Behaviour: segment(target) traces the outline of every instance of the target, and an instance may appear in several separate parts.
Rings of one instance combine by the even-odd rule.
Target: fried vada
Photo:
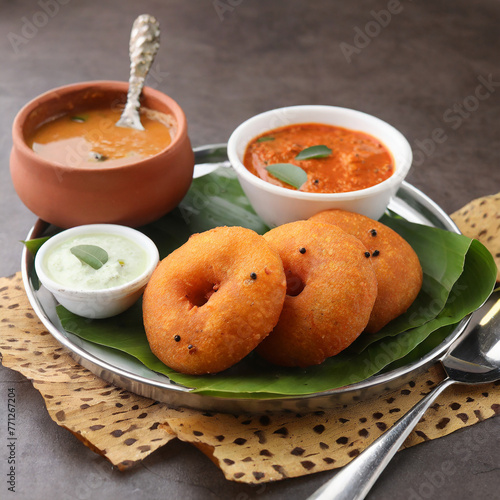
[[[282,262],[277,252],[271,249],[264,238],[251,230],[239,227],[220,227],[201,233],[192,235],[188,241],[161,261],[146,288],[143,299],[143,320],[148,341],[153,352],[163,363],[177,371],[188,374],[203,374],[219,372],[235,364],[249,353],[268,335],[279,319],[286,293],[286,282]]]
[[[359,239],[366,247],[378,281],[378,295],[365,332],[374,333],[378,331],[388,323],[406,311],[416,298],[422,286],[422,269],[417,255],[410,245],[398,234],[386,225],[359,214],[338,209],[331,209],[319,213],[308,219],[312,221],[333,224]]]
[[[327,358],[337,354],[350,345],[365,328],[376,298],[377,285],[375,274],[369,259],[365,257],[366,249],[359,240],[334,225],[307,221],[299,221],[286,224],[273,229],[263,236],[274,250],[278,252],[283,262],[287,283],[287,293],[279,321],[271,333],[257,346],[257,351],[263,358],[278,365],[305,367],[322,363]]]

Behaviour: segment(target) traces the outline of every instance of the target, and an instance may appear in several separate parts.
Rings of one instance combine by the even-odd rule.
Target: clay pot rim
[[[99,88],[106,92],[114,90],[126,94],[128,90],[128,82],[109,80],[91,80],[83,82],[77,82],[53,88],[32,99],[21,108],[15,117],[12,128],[12,137],[14,146],[18,148],[19,152],[41,165],[48,167],[75,172],[83,171],[96,173],[108,171],[119,171],[144,166],[152,160],[162,156],[171,154],[180,147],[187,136],[187,122],[185,114],[181,107],[174,99],[160,91],[151,87],[145,86],[142,94],[162,102],[169,108],[176,121],[177,127],[176,135],[168,146],[157,154],[123,165],[94,167],[90,170],[49,161],[36,153],[26,143],[23,131],[24,126],[30,114],[43,102],[47,102],[54,98],[61,101],[61,93],[68,95],[86,88]]]

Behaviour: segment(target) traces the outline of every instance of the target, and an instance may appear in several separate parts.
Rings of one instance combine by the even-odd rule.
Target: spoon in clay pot
[[[425,412],[437,397],[449,386],[455,383],[472,384],[481,384],[500,380],[500,300],[497,293],[497,300],[476,325],[467,329],[453,344],[441,360],[441,362],[448,376],[389,429],[324,485],[311,495],[307,500],[363,500],[378,478]]]
[[[159,47],[160,29],[158,21],[152,16],[145,14],[139,16],[134,22],[132,27],[129,47],[130,63],[131,61],[130,69],[129,86],[126,105],[119,120],[116,125],[120,127],[126,127],[141,130],[145,130],[141,123],[139,114],[140,104],[139,100],[144,84],[145,79]]]

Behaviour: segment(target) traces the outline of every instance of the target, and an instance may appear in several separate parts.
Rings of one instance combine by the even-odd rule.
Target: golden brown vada
[[[143,299],[143,319],[147,337],[154,354],[168,366],[180,372],[190,374],[202,374],[219,372],[233,365],[253,350],[262,339],[268,335],[278,321],[286,293],[286,282],[282,263],[278,254],[270,248],[264,238],[251,230],[239,227],[219,227],[202,233],[192,235],[188,241],[161,261],[146,288]]]
[[[366,326],[377,294],[377,284],[375,274],[370,262],[365,256],[366,249],[359,240],[333,225],[306,221],[298,221],[279,226],[266,233],[264,237],[271,247],[278,252],[283,262],[287,281],[287,294],[279,321],[271,333],[259,345],[256,350],[263,358],[278,365],[305,367],[321,363],[327,358],[340,352],[353,342]]]
[[[398,234],[386,225],[362,215],[337,209],[333,209],[320,212],[309,219],[311,221],[333,224],[359,239],[365,246],[370,255],[370,260],[374,268],[378,283],[378,295],[370,319],[366,328],[366,332],[375,333],[392,320],[405,312],[415,299],[422,287],[422,269],[417,255],[410,245]]]

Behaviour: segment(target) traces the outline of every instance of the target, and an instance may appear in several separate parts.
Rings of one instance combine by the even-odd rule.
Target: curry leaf
[[[89,115],[87,114],[82,114],[80,115],[75,115],[70,117],[71,121],[79,123],[83,123],[88,120]]]
[[[257,143],[264,142],[273,141],[276,139],[272,136],[261,136],[263,137],[259,137],[256,141]]]
[[[102,248],[98,246],[94,245],[77,245],[70,249],[71,253],[77,257],[81,262],[90,266],[94,269],[98,269],[102,267],[108,260],[108,255],[106,251]]]
[[[266,168],[273,176],[286,183],[298,189],[307,181],[307,173],[301,168],[295,165],[288,163],[279,163],[277,164],[268,165]]]
[[[44,237],[28,240],[22,240],[22,242],[26,247],[30,253],[34,256],[38,250],[42,245],[44,243],[51,237],[49,236],[45,237]]]
[[[327,157],[331,155],[332,151],[331,149],[324,145],[317,145],[315,146],[309,147],[301,151],[295,158],[297,160],[315,159]]]

